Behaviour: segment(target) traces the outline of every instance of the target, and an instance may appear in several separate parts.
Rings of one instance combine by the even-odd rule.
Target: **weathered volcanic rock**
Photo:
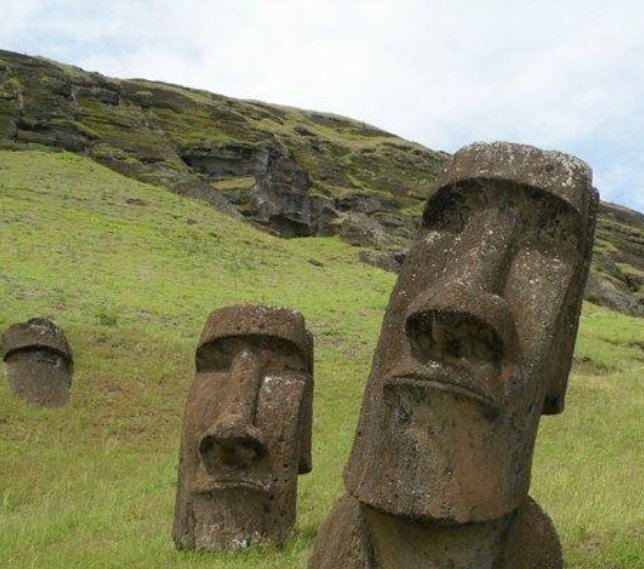
[[[587,165],[572,156],[513,143],[471,144],[455,154],[439,177],[388,304],[366,389],[353,448],[343,476],[348,494],[337,503],[319,535],[309,567],[313,569],[412,569],[430,567],[461,569],[562,569],[563,563],[558,537],[550,519],[528,495],[532,457],[540,416],[562,412],[592,248],[598,197]]]
[[[311,471],[311,453],[313,345],[301,315],[288,309],[246,305],[238,305],[214,311],[208,318],[196,354],[196,377],[189,394],[184,416],[173,537],[177,548],[213,551],[244,548],[252,544],[284,541],[295,520],[298,475]]]
[[[9,383],[15,396],[29,403],[49,407],[57,407],[65,405],[69,398],[72,377],[73,365],[71,349],[62,331],[49,320],[42,318],[34,318],[24,323],[12,325],[4,333],[0,341],[1,350]]]

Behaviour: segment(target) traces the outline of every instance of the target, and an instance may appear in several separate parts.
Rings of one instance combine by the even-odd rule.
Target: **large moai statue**
[[[237,305],[214,311],[207,320],[196,354],[196,377],[189,393],[184,416],[173,537],[177,548],[213,551],[244,548],[254,543],[270,542],[279,543],[287,536],[295,521],[298,475],[311,471],[311,442],[313,379],[313,343],[302,316],[289,309],[247,305]]]
[[[364,398],[353,447],[344,475],[347,494],[339,500],[323,527],[308,566],[312,569],[560,569],[563,565],[559,540],[550,519],[528,495],[532,456],[540,415],[562,412],[592,245],[598,196],[591,184],[591,171],[582,161],[567,155],[514,143],[471,144],[456,153],[441,174],[424,212],[421,225],[389,301]]]
[[[43,318],[34,318],[26,322],[12,325],[4,332],[0,341],[0,347],[5,364],[5,370],[11,389],[15,396],[29,403],[47,407],[59,407],[65,405],[69,398],[73,369],[72,352],[63,332],[52,322]]]

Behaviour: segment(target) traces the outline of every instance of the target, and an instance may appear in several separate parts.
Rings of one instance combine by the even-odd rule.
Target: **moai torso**
[[[361,568],[395,569],[434,568],[438,569],[561,568],[559,544],[552,524],[528,495],[532,456],[540,415],[561,412],[590,258],[597,202],[589,168],[574,157],[511,143],[473,144],[457,152],[440,175],[388,305],[365,394],[353,448],[344,476],[348,495],[332,513],[322,531],[309,566],[313,569],[347,569],[331,552],[330,532],[355,537],[354,550],[366,552]]]
[[[72,376],[73,366],[71,349],[62,331],[48,319],[35,318],[26,322],[11,326],[3,333],[1,344],[6,373],[11,389],[15,396],[29,403],[47,407],[57,407],[65,405],[69,398]]]
[[[311,446],[313,348],[311,335],[307,332],[301,315],[287,309],[240,305],[217,310],[210,315],[197,350],[196,363],[197,373],[189,394],[184,416],[173,537],[177,548],[213,551],[244,548],[254,543],[281,542],[288,534],[295,520],[298,475],[311,471]]]
[[[550,519],[530,497],[510,516],[488,523],[451,526],[391,518],[376,510],[370,510],[351,496],[345,495],[335,505],[321,531],[308,567],[319,569],[411,569],[415,568],[430,569],[561,569],[563,564],[558,537]]]

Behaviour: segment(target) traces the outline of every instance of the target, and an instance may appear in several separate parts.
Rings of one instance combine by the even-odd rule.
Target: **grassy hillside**
[[[342,492],[340,473],[347,455],[379,326],[395,276],[357,262],[357,251],[335,237],[280,240],[193,201],[122,176],[76,154],[2,151],[0,155],[0,328],[36,315],[49,316],[65,329],[75,354],[75,375],[70,406],[55,411],[32,408],[12,399],[6,381],[0,382],[0,558],[2,567],[62,569],[187,567],[288,569],[303,568],[315,536],[335,497]],[[209,310],[243,300],[290,306],[303,312],[316,338],[314,472],[301,478],[297,527],[286,547],[219,556],[176,552],[170,539],[181,417],[186,392],[193,375],[193,351]],[[533,471],[533,494],[554,519],[561,534],[569,568],[644,568],[644,517],[642,428],[644,359],[641,321],[587,304],[565,414],[544,420]]]
[[[133,179],[161,186],[175,193],[199,198],[234,217],[243,218],[284,236],[339,235],[347,242],[368,247],[361,260],[397,271],[426,198],[434,190],[433,181],[448,156],[356,120],[329,114],[238,99],[169,84],[138,79],[118,80],[46,59],[0,50],[0,149],[61,148],[91,158]],[[600,208],[596,243],[586,299],[631,315],[644,316],[644,215],[606,202]]]
[[[200,186],[205,194],[246,188],[248,175],[258,175],[258,151],[270,146],[299,164],[308,174],[306,191],[321,198],[357,193],[385,193],[401,207],[420,204],[446,155],[405,140],[361,121],[324,113],[231,98],[200,90],[140,79],[118,80],[46,59],[0,50],[0,147],[35,144],[61,147],[74,152],[83,152],[128,175],[185,193],[187,185]],[[202,168],[204,159],[211,161],[217,172]]]

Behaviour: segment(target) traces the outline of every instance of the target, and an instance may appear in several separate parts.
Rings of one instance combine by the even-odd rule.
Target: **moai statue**
[[[550,519],[528,495],[533,448],[541,415],[562,412],[592,245],[598,197],[587,165],[573,157],[513,143],[473,144],[457,152],[440,175],[388,305],[365,394],[354,444],[344,475],[347,494],[339,500],[322,529],[309,564],[310,569],[560,569],[563,565],[559,540]]]
[[[213,311],[207,320],[196,354],[196,377],[189,393],[184,416],[173,537],[177,548],[213,551],[244,548],[254,543],[280,543],[288,534],[295,521],[298,475],[311,471],[311,446],[313,375],[313,342],[301,314],[287,309],[247,305],[237,305]]]
[[[73,369],[73,362],[71,349],[61,329],[46,318],[34,318],[26,322],[10,326],[3,334],[0,340],[0,345],[6,373],[11,389],[15,396],[29,403],[47,407],[57,407],[65,405],[69,398]]]

